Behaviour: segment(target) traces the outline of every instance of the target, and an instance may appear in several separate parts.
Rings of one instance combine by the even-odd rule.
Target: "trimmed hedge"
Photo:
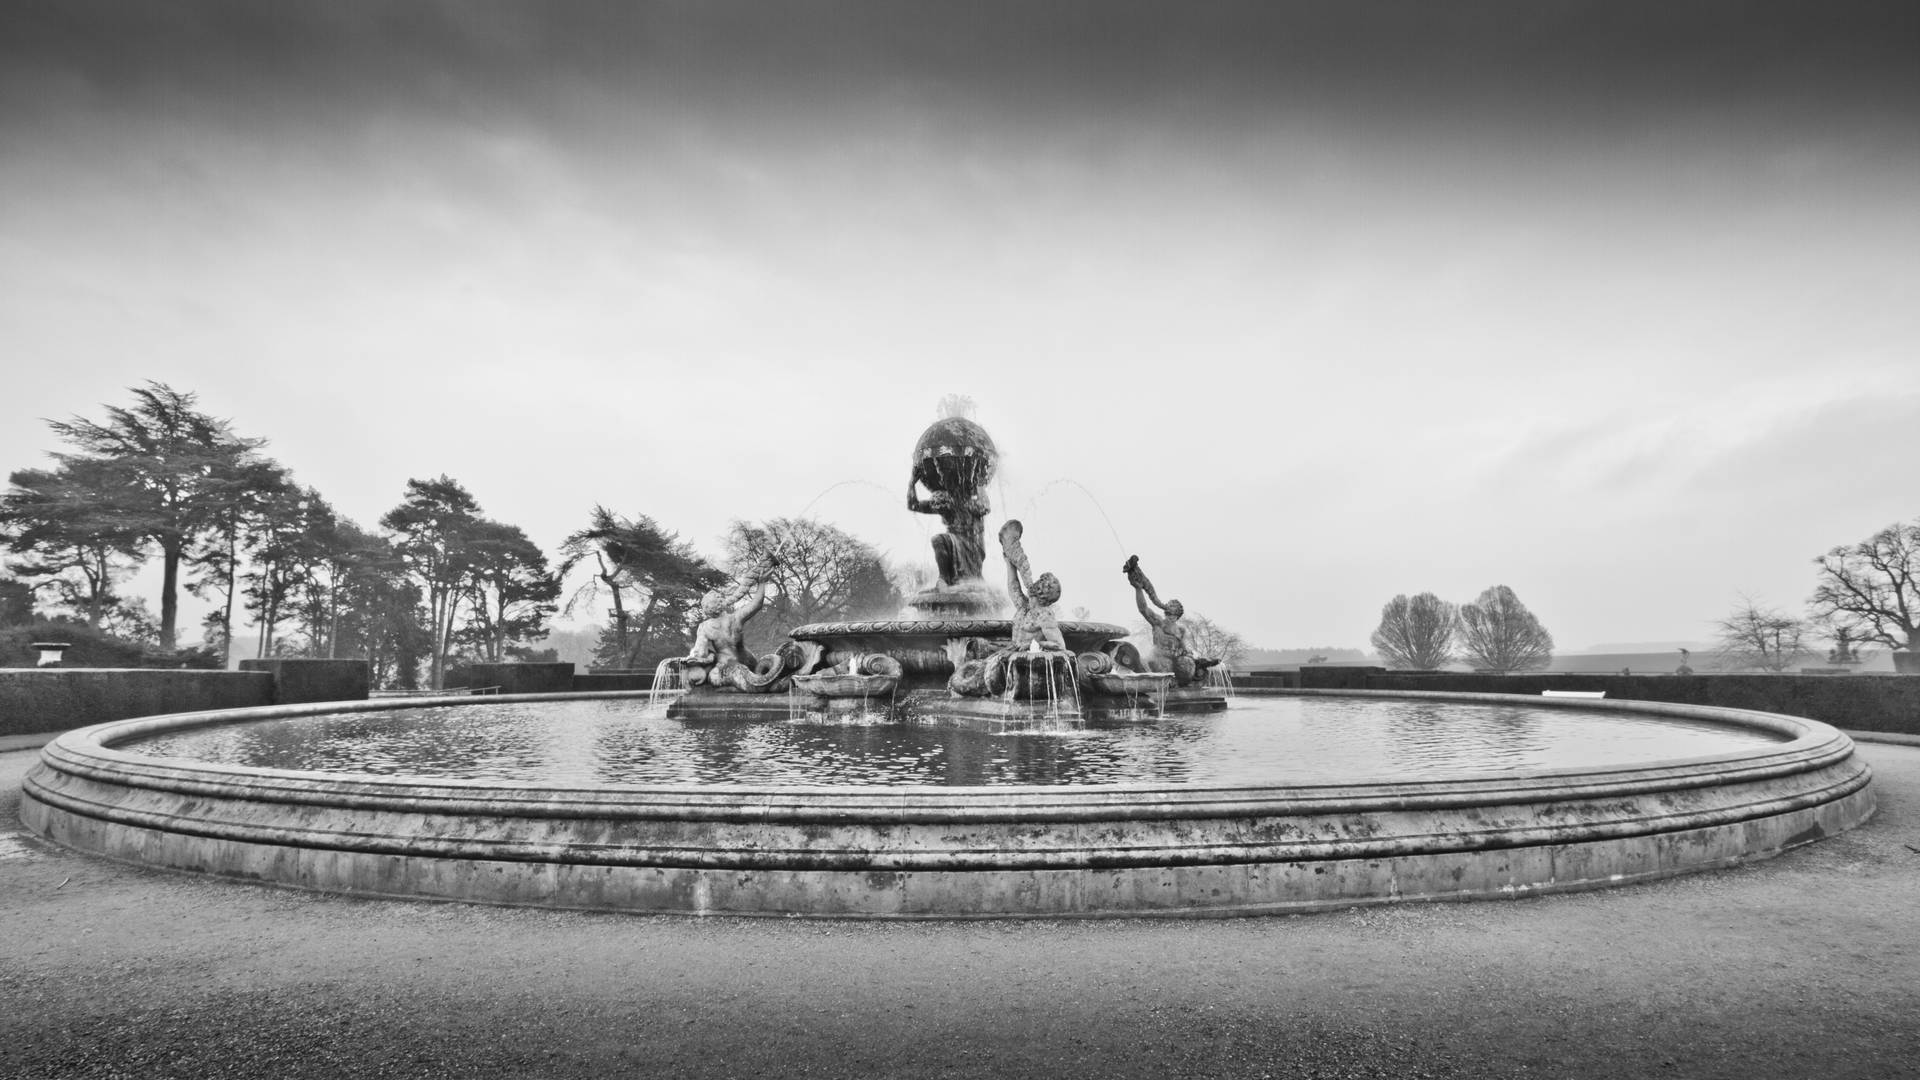
[[[60,731],[115,720],[168,713],[272,705],[275,679],[270,673],[164,669],[84,669],[51,667],[40,669],[0,669],[0,736]]]
[[[1920,678],[1895,675],[1772,675],[1762,674],[1648,675],[1540,674],[1493,675],[1449,672],[1389,672],[1380,668],[1302,668],[1301,685],[1310,688],[1467,692],[1539,696],[1543,690],[1604,691],[1608,698],[1689,704],[1756,710],[1804,717],[1855,730],[1920,735]]]

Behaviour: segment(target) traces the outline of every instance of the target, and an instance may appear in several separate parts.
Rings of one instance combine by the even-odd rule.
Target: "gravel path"
[[[1861,744],[1876,770],[1881,812],[1862,829],[1761,864],[1614,890],[1504,902],[1398,906],[1303,916],[1207,921],[1118,920],[904,924],[621,916],[341,898],[146,870],[68,853],[21,834],[18,782],[37,751],[0,752],[0,1077],[1000,1076],[1091,1077],[1920,1077],[1920,746]]]

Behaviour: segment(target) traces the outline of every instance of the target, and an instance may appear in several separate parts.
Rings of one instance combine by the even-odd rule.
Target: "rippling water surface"
[[[1107,724],[795,719],[789,720],[670,719],[641,701],[604,699],[520,704],[441,706],[260,721],[197,729],[117,745],[128,752],[264,768],[556,785],[802,785],[907,786],[1161,784],[1218,785],[1403,781],[1642,763],[1725,753],[1781,741],[1767,733],[1720,725],[1608,712],[1376,699],[1241,698],[1227,712],[1165,717],[1152,722]]]

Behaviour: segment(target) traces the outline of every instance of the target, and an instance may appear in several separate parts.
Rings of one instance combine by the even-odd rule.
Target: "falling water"
[[[1230,699],[1236,696],[1232,679],[1232,672],[1223,664],[1209,669],[1207,673],[1205,685],[1211,688],[1222,688]]]
[[[651,711],[656,708],[664,698],[684,693],[687,688],[680,668],[675,665],[675,657],[661,660],[655,670],[650,689],[647,708]]]

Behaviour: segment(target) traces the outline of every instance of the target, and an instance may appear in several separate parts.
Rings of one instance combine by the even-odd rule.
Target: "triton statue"
[[[782,652],[757,660],[744,643],[745,625],[763,606],[774,563],[772,556],[760,560],[733,589],[708,591],[701,603],[703,621],[699,624],[690,654],[669,662],[680,669],[685,683],[690,689],[704,686],[750,693],[764,693],[783,688],[793,659]]]
[[[1204,680],[1206,671],[1220,663],[1220,659],[1197,657],[1187,645],[1181,621],[1185,607],[1176,599],[1162,603],[1149,580],[1139,566],[1138,555],[1129,557],[1123,568],[1129,582],[1134,587],[1138,611],[1151,626],[1154,655],[1148,662],[1148,670],[1174,672],[1177,686],[1185,687]]]

